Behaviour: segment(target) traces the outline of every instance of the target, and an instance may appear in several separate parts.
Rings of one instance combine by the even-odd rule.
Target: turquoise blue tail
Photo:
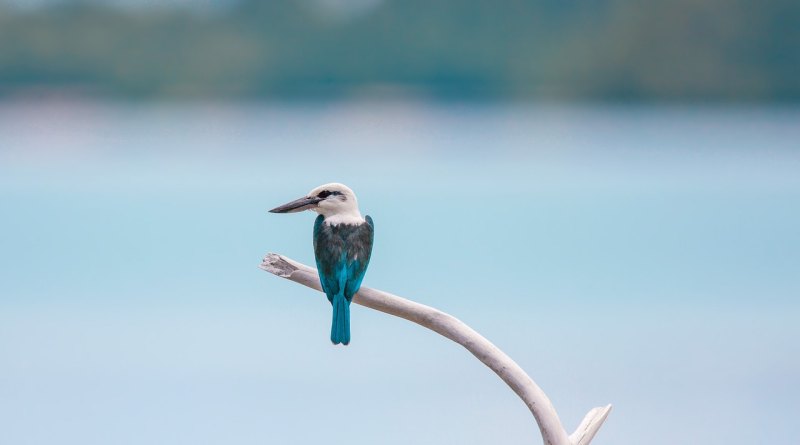
[[[347,301],[343,295],[339,294],[334,296],[332,303],[333,311],[333,318],[331,332],[331,341],[335,344],[342,344],[347,345],[350,341],[350,302]]]

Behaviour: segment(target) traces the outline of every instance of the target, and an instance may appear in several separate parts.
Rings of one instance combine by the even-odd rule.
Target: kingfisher
[[[318,213],[313,230],[313,242],[316,264],[322,288],[332,306],[333,314],[330,338],[334,345],[341,344],[346,345],[350,344],[350,303],[360,287],[370,260],[374,236],[374,225],[371,216],[362,217],[355,194],[349,187],[339,183],[328,183],[313,189],[305,196],[270,210],[271,213],[293,213],[308,210]]]

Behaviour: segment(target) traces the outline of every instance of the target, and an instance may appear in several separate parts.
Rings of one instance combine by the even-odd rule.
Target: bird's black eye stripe
[[[317,196],[319,198],[324,199],[331,195],[335,196],[342,195],[342,192],[336,191],[332,191],[324,190],[320,192],[319,192]]]

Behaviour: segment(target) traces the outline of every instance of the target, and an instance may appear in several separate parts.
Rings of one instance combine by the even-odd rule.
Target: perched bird
[[[332,305],[333,317],[330,337],[333,344],[350,344],[350,302],[360,287],[370,260],[374,236],[374,225],[371,216],[362,217],[354,192],[344,184],[331,183],[317,187],[303,197],[270,210],[273,213],[291,213],[310,210],[319,214],[315,221],[313,233],[313,240],[316,263],[322,288]]]

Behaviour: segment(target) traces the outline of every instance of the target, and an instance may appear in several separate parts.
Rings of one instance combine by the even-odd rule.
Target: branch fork
[[[461,345],[493,371],[522,399],[533,415],[539,427],[545,445],[588,445],[604,422],[612,409],[612,405],[593,408],[584,418],[576,430],[568,436],[551,402],[541,389],[516,362],[485,338],[460,320],[437,309],[396,296],[386,292],[362,286],[352,300],[357,304],[411,321],[435,332]],[[270,253],[263,259],[260,268],[275,275],[309,287],[322,292],[317,270],[278,254]]]

